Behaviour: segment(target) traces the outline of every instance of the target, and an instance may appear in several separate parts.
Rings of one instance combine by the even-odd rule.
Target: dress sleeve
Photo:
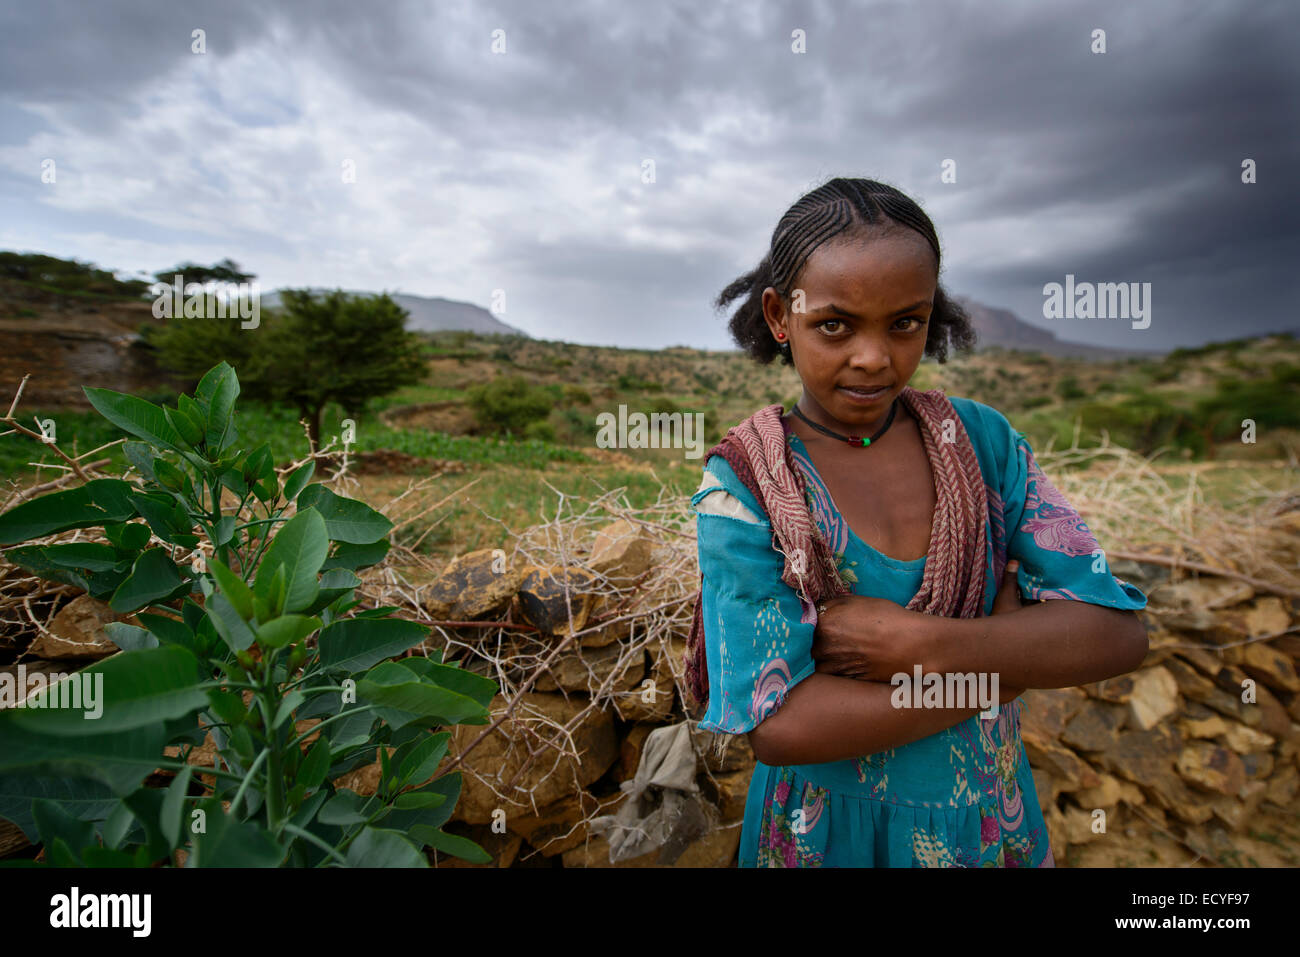
[[[702,575],[702,619],[709,687],[708,707],[699,727],[726,734],[748,733],[783,704],[789,690],[816,670],[811,654],[815,624],[802,621],[803,609],[796,592],[781,580],[785,557],[773,546],[773,531],[765,512],[721,456],[713,456],[707,461],[702,483],[691,501],[696,513],[699,562]]]
[[[1010,447],[1002,492],[1005,524],[1008,536],[1007,559],[1020,559],[1018,581],[1022,595],[1031,600],[1067,599],[1125,610],[1137,610],[1146,607],[1147,597],[1139,588],[1113,575],[1104,552],[1086,523],[1038,466],[1026,436],[1008,425]]]

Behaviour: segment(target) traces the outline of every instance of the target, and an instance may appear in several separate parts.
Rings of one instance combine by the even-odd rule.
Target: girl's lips
[[[844,387],[838,387],[836,388],[852,401],[863,403],[868,403],[876,401],[880,399],[890,391],[890,387],[883,387],[871,392],[865,392]]]

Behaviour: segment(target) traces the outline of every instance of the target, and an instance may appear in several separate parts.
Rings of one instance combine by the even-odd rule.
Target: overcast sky
[[[720,289],[762,257],[781,213],[805,191],[836,175],[878,178],[914,196],[935,221],[944,249],[944,285],[1073,340],[1149,350],[1300,327],[1297,317],[1300,3],[1282,2],[814,2],[317,2],[146,0],[0,0],[0,247],[88,260],[124,274],[232,257],[266,288],[292,285],[399,291],[492,305],[493,290],[505,290],[504,321],[538,337],[617,346],[731,348],[725,317],[710,306]],[[1043,285],[1074,281],[1151,283],[1151,326],[1120,319],[1045,319]],[[1255,160],[1257,183],[1242,183],[1243,160]],[[941,182],[942,163],[955,160],[956,183]],[[1106,53],[1092,53],[1095,29],[1105,30]],[[42,162],[54,159],[55,183],[42,182]],[[655,182],[643,183],[644,161],[654,161]],[[207,52],[192,52],[200,28]]]

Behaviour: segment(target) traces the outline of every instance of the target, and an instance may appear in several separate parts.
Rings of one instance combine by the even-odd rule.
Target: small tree
[[[306,290],[282,290],[281,308],[264,312],[257,328],[243,329],[239,319],[172,320],[170,325],[151,338],[160,350],[162,365],[189,377],[222,359],[237,369],[250,397],[290,403],[306,419],[313,449],[319,445],[323,409],[331,402],[339,402],[349,413],[360,410],[367,401],[420,381],[425,368],[419,337],[404,329],[408,313],[386,294],[366,297],[349,295],[340,290],[317,296]]]

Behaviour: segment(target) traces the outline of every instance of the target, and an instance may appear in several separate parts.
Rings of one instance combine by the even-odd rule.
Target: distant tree
[[[324,406],[336,401],[350,414],[360,411],[368,401],[420,381],[425,369],[420,337],[404,329],[408,313],[387,295],[356,296],[337,291],[319,295],[306,290],[281,290],[281,307],[262,311],[258,328],[241,329],[241,319],[173,319],[151,336],[163,366],[193,379],[222,358],[234,366],[248,396],[291,404],[306,419],[313,448],[319,445]]]
[[[212,281],[219,282],[242,283],[249,282],[256,278],[256,274],[243,272],[235,262],[227,258],[211,266],[205,266],[190,262],[180,264],[173,268],[155,273],[153,278],[158,282],[171,284],[177,274],[181,274],[183,283],[187,285],[191,283],[205,284]]]

